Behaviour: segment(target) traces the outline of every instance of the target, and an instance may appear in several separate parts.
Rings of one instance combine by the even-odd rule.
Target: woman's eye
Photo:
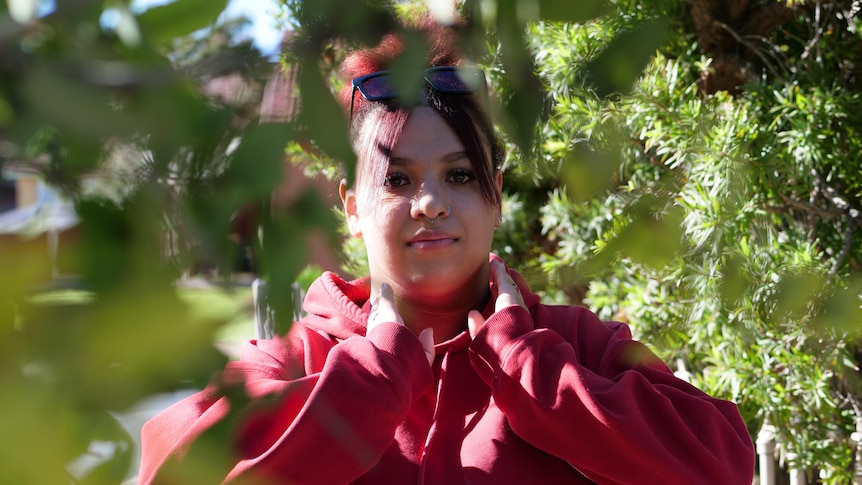
[[[455,169],[450,171],[448,177],[449,180],[457,184],[465,184],[477,179],[476,175],[475,175],[472,170],[464,169]]]
[[[386,176],[384,182],[384,186],[395,188],[403,186],[409,184],[409,179],[403,174],[399,173],[395,173]]]

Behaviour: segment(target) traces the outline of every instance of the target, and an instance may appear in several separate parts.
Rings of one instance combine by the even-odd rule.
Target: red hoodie
[[[295,324],[287,337],[247,342],[241,360],[229,364],[221,382],[242,379],[252,402],[237,413],[229,413],[230,402],[211,387],[168,408],[143,426],[140,484],[194,482],[175,474],[203,433],[226,422],[239,423],[224,439],[232,448],[208,470],[219,480],[254,479],[256,483],[335,484],[572,484],[751,485],[754,467],[753,445],[735,404],[708,396],[677,377],[643,345],[631,339],[630,329],[622,323],[603,322],[583,307],[542,305],[516,272],[509,270],[521,289],[528,311],[516,305],[494,314],[492,300],[483,313],[488,320],[473,340],[466,331],[436,347],[436,359],[430,367],[418,339],[406,328],[395,323],[382,324],[365,336],[370,288],[368,279],[347,282],[328,272],[311,286],[303,306],[309,315]]]

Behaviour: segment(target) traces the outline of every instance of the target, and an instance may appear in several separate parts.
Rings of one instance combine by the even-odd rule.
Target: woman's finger
[[[468,332],[473,339],[486,321],[480,312],[476,310],[471,310],[468,314],[467,318],[467,322]]]
[[[525,304],[519,288],[507,271],[505,266],[502,262],[494,260],[491,264],[491,270],[492,278],[497,289],[497,298],[495,302],[495,312],[512,305],[517,305],[525,307]]]
[[[396,309],[394,298],[394,294],[389,284],[383,283],[380,287],[376,298],[373,302],[368,322],[368,330],[382,322],[395,322],[404,325],[404,321]]]
[[[396,308],[393,289],[387,284],[383,283],[373,300],[372,307],[369,317],[367,330],[369,331],[377,325],[383,322],[395,322],[401,325],[405,325],[403,320]],[[433,328],[428,328],[419,333],[418,337],[430,366],[433,363],[435,356]]]
[[[435,354],[433,328],[426,328],[419,333],[418,337],[425,353],[428,361],[429,365],[433,365]]]

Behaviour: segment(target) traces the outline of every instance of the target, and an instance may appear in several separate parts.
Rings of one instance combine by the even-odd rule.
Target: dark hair
[[[357,77],[387,69],[391,63],[404,49],[403,37],[391,34],[384,37],[377,46],[352,52],[343,62],[342,71],[346,83],[339,96],[345,114],[353,101],[353,118],[350,133],[354,149],[360,162],[357,168],[357,185],[364,180],[383,180],[388,167],[389,155],[397,142],[411,112],[418,107],[429,107],[439,114],[460,140],[476,174],[484,199],[491,205],[499,206],[501,202],[494,181],[496,171],[501,167],[503,153],[495,134],[482,95],[446,95],[427,88],[417,106],[405,107],[396,100],[368,101],[358,92],[354,93],[350,81]],[[421,27],[430,47],[427,58],[428,67],[464,64],[455,49],[457,37],[454,27],[443,27],[427,21]],[[371,194],[357,194],[360,206],[369,207]]]

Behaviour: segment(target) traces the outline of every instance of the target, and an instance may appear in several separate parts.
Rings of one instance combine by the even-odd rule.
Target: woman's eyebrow
[[[463,159],[468,158],[466,151],[462,151],[454,152],[443,157],[442,160],[445,163],[451,163],[459,161]]]

